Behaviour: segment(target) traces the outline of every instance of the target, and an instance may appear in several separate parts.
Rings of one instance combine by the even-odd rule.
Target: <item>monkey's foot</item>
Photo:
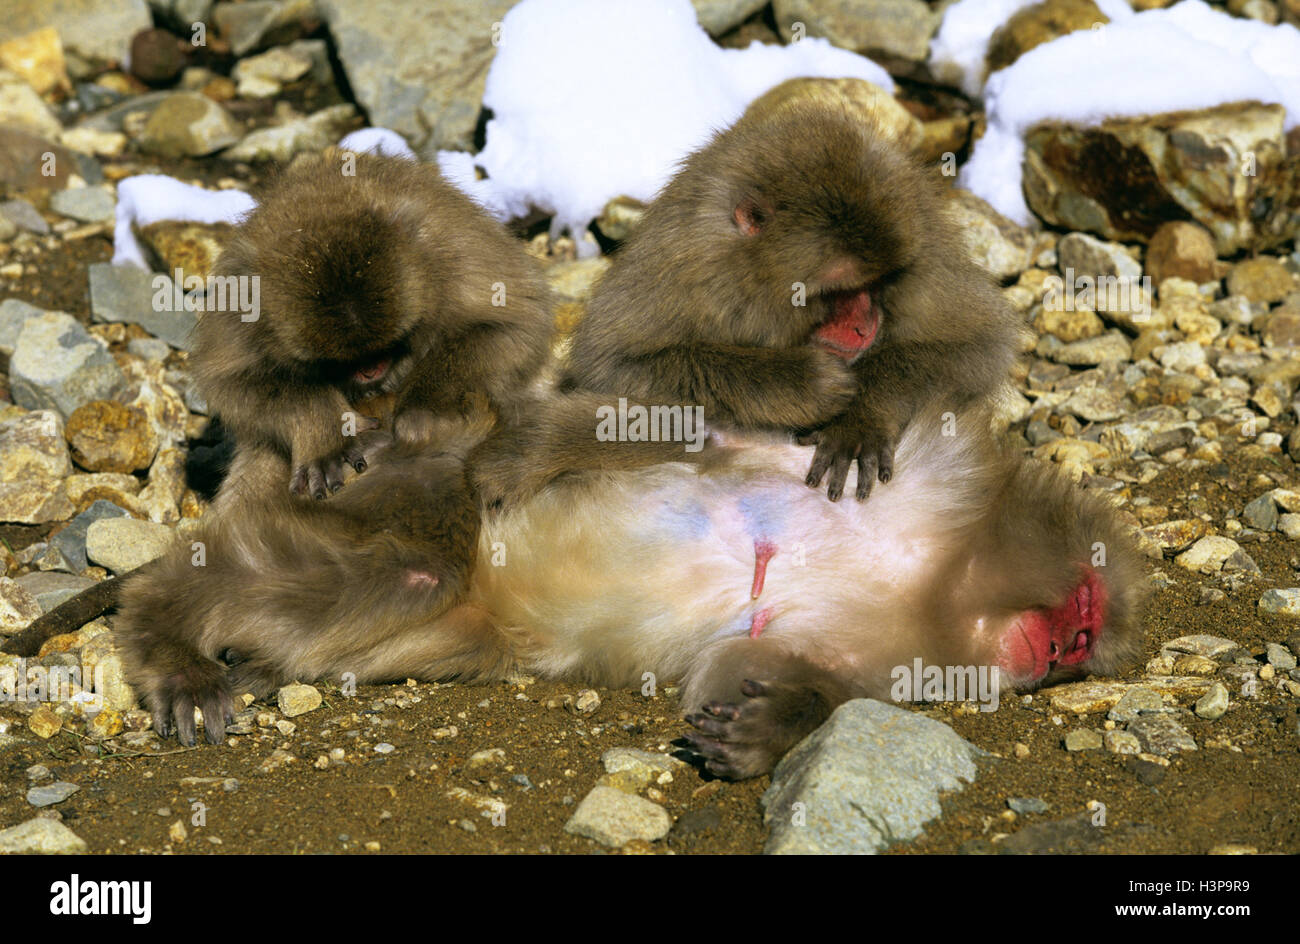
[[[827,481],[827,497],[834,502],[842,496],[850,467],[856,464],[857,470],[856,498],[860,501],[867,498],[876,479],[886,484],[893,475],[894,456],[898,443],[898,434],[866,422],[859,418],[847,415],[799,439],[802,444],[817,444],[806,482],[812,488],[819,488],[824,477]]]
[[[999,665],[1015,684],[1038,682],[1054,668],[1080,665],[1091,657],[1102,632],[1107,613],[1107,590],[1099,574],[1087,567],[1081,580],[1060,604],[1053,608],[1032,610],[1021,614],[1003,637]]]
[[[225,724],[234,721],[233,701],[225,667],[211,660],[201,658],[164,677],[149,698],[154,727],[163,738],[175,735],[184,746],[194,746],[196,741],[195,707],[202,711],[206,738],[210,743],[219,744],[225,740]]]
[[[708,702],[701,706],[701,710],[687,715],[685,720],[696,729],[683,737],[695,763],[717,777],[735,780],[756,776],[770,771],[786,750],[816,727],[827,714],[824,700],[815,690],[802,686],[746,679],[740,686],[744,700],[738,703]]]

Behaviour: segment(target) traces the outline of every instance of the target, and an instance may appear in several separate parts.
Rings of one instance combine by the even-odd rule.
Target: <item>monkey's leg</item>
[[[225,667],[202,654],[184,635],[194,615],[188,609],[195,602],[184,591],[192,576],[192,569],[176,565],[176,554],[137,570],[122,589],[123,631],[114,634],[129,669],[132,683],[139,689],[143,701],[152,714],[155,728],[163,738],[175,733],[181,743],[191,747],[195,742],[194,708],[199,708],[204,715],[206,739],[215,744],[224,740],[226,722],[233,720],[233,701]]]
[[[684,736],[702,766],[715,776],[739,780],[769,772],[791,747],[822,724],[834,709],[855,694],[850,684],[769,640],[744,638],[722,642],[703,654],[700,667],[692,671],[682,700],[688,711],[685,720],[696,729]]]

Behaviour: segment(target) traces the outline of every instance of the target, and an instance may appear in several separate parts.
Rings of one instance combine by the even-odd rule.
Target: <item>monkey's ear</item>
[[[772,216],[772,210],[769,204],[752,195],[747,195],[738,202],[733,211],[733,219],[740,233],[745,236],[752,236],[759,233]]]

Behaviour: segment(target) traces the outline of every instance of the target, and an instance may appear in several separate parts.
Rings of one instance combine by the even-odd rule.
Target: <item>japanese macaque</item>
[[[889,481],[900,434],[924,402],[939,394],[951,411],[993,390],[1005,377],[1015,352],[1016,324],[988,275],[971,262],[954,223],[945,215],[940,189],[910,157],[878,135],[860,113],[821,98],[785,97],[781,86],[752,106],[738,122],[691,156],[652,204],[603,277],[574,336],[563,388],[582,388],[646,403],[699,404],[710,427],[791,432],[816,445],[805,480],[816,488],[825,478],[830,499],[840,498],[850,467],[857,465],[856,497],[865,499],[875,481]],[[542,469],[523,468],[520,481],[551,476],[562,461],[547,452],[533,454]]]
[[[507,411],[524,393],[545,359],[552,321],[544,282],[522,246],[431,166],[399,158],[333,151],[300,159],[284,171],[236,232],[217,262],[216,278],[257,280],[256,311],[213,310],[199,320],[192,362],[199,390],[236,439],[235,458],[217,505],[229,504],[231,492],[259,497],[273,487],[320,500],[343,485],[346,466],[359,472],[367,466],[365,432],[378,425],[366,400],[385,393],[393,399],[393,430],[399,438],[420,437],[436,418],[455,413],[467,392],[486,394],[497,409]]]
[[[203,708],[207,740],[221,742],[231,694],[242,689],[262,697],[294,678],[491,680],[518,671],[609,686],[643,687],[649,679],[682,680],[691,749],[713,775],[739,779],[763,773],[847,697],[890,697],[898,666],[997,667],[1003,690],[1117,669],[1140,648],[1136,554],[1104,499],[1078,491],[1052,468],[1001,452],[979,405],[954,413],[927,404],[901,434],[889,483],[877,487],[866,502],[830,503],[800,480],[813,450],[776,434],[740,433],[713,439],[709,463],[666,463],[636,470],[602,471],[556,481],[525,503],[484,517],[469,584],[440,609],[428,597],[445,592],[446,522],[407,519],[456,477],[460,453],[426,455],[411,442],[391,446],[376,468],[321,504],[292,502],[210,523],[204,568],[180,550],[129,582],[115,629],[133,678],[161,729],[193,741],[193,706]],[[468,537],[474,525],[463,521],[454,534]]]

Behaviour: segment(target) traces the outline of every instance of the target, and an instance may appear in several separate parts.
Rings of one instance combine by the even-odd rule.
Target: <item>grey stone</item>
[[[668,834],[673,820],[662,807],[642,797],[626,793],[613,787],[597,785],[582,801],[563,828],[566,832],[591,839],[613,848],[619,848],[634,840],[655,841]]]
[[[140,138],[140,147],[146,151],[164,157],[203,156],[218,151],[238,141],[241,135],[241,128],[219,103],[197,92],[176,92],[158,105],[151,113]]]
[[[15,198],[0,203],[0,214],[17,228],[41,235],[49,234],[50,230],[49,224],[35,207],[26,200]]]
[[[405,0],[320,0],[318,8],[329,24],[342,63],[358,103],[365,108],[373,125],[392,129],[408,140],[416,150],[429,154],[438,149],[472,150],[487,72],[494,55],[493,24],[500,22],[515,0],[448,0],[423,8],[418,16],[412,16]],[[394,23],[401,23],[401,31],[394,31]]]
[[[1278,512],[1276,504],[1270,495],[1266,493],[1246,505],[1243,512],[1243,520],[1252,527],[1262,531],[1272,531],[1276,529],[1278,522]]]
[[[1128,690],[1114,707],[1109,710],[1107,717],[1110,720],[1123,723],[1131,722],[1144,713],[1164,711],[1166,707],[1161,695],[1152,689],[1140,686]]]
[[[42,569],[62,569],[75,574],[85,569],[89,565],[86,548],[87,532],[93,522],[107,518],[120,518],[129,517],[129,512],[110,501],[101,499],[95,501],[84,511],[79,514],[56,535],[49,539],[47,553],[56,552],[66,564],[62,567]]]
[[[1297,667],[1297,659],[1288,648],[1276,643],[1265,643],[1266,657],[1269,664],[1280,670],[1289,670]]]
[[[1127,755],[1138,754],[1141,750],[1140,742],[1136,736],[1126,731],[1120,730],[1110,730],[1103,733],[1103,741],[1105,749],[1111,753]]]
[[[1171,718],[1163,715],[1153,714],[1140,717],[1129,724],[1128,731],[1138,738],[1145,752],[1163,756],[1198,749],[1195,741],[1183,727]]]
[[[95,583],[87,578],[51,571],[43,571],[18,577],[14,581],[34,598],[44,614],[61,603],[93,585]]]
[[[1176,638],[1162,645],[1162,651],[1191,654],[1216,659],[1226,656],[1238,648],[1238,644],[1227,638],[1204,634],[1195,634]]]
[[[1022,797],[1018,798],[1009,798],[1006,803],[1010,809],[1019,815],[1043,813],[1050,809],[1050,804],[1040,798],[1034,797]]]
[[[771,785],[763,795],[764,817],[771,830],[765,851],[770,854],[828,853],[874,853],[920,835],[925,823],[941,814],[938,792],[958,790],[977,775],[975,760],[983,753],[957,735],[950,727],[918,713],[873,700],[856,699],[839,706],[827,722],[792,749],[774,770]]]
[[[4,15],[0,19],[0,41],[18,37],[47,26],[55,27],[65,49],[87,59],[105,61],[121,61],[126,57],[131,39],[136,33],[153,25],[146,0],[5,0]]]
[[[80,786],[74,783],[59,781],[50,784],[35,786],[28,789],[26,796],[27,802],[33,806],[42,807],[53,805],[62,802],[75,793],[80,790]]]
[[[66,417],[79,406],[94,400],[109,399],[125,386],[125,377],[107,349],[71,316],[61,312],[48,312],[27,318],[17,339],[10,363],[10,384],[14,402],[30,409],[55,409]]]
[[[172,91],[157,91],[131,96],[108,107],[104,107],[80,121],[76,127],[87,128],[103,132],[125,132],[125,120],[130,114],[143,113],[147,116],[172,95]],[[80,86],[78,90],[84,90],[87,86]]]
[[[1194,713],[1199,717],[1209,720],[1216,720],[1224,715],[1229,705],[1229,699],[1226,687],[1221,682],[1215,682],[1210,691],[1195,702]]]
[[[88,845],[63,823],[43,817],[37,817],[23,823],[0,831],[0,854],[82,854],[88,851]]]
[[[12,356],[19,335],[26,319],[44,314],[44,310],[16,298],[9,298],[0,303],[0,353]]]
[[[166,342],[156,338],[133,338],[127,342],[127,350],[129,354],[147,361],[156,362],[163,362],[171,353],[171,348]]]
[[[50,208],[61,215],[83,222],[99,222],[114,219],[116,202],[112,194],[99,187],[87,186],[55,192],[50,198]]]
[[[192,332],[197,322],[196,313],[174,305],[175,295],[171,278],[165,275],[151,273],[133,266],[114,266],[108,263],[96,263],[89,266],[89,273],[92,319],[97,322],[120,322],[138,324],[154,336],[181,350],[190,350]]]
[[[1077,729],[1066,733],[1064,740],[1064,746],[1067,751],[1074,752],[1099,749],[1104,745],[1101,733],[1092,729]]]

